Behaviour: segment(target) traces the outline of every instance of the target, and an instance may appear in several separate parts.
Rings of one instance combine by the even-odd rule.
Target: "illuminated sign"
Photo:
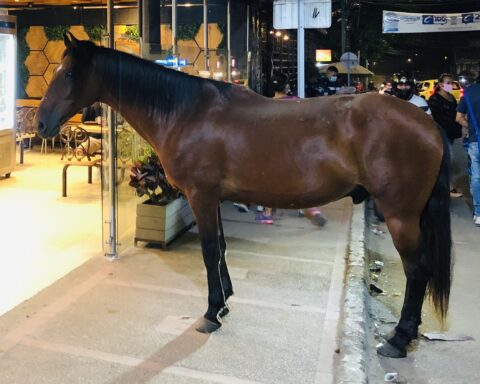
[[[177,57],[170,56],[165,59],[158,60],[154,61],[158,64],[168,67],[184,67],[188,65],[188,60],[186,59],[181,59]]]
[[[331,62],[332,58],[331,50],[329,49],[317,49],[316,52],[316,61],[319,62]]]

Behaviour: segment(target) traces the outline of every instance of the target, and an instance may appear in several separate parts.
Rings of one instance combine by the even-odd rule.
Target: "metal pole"
[[[297,41],[297,93],[298,97],[303,98],[305,97],[305,35],[304,31],[305,17],[305,13],[304,0],[298,0],[298,18]]]
[[[345,53],[346,45],[346,1],[348,0],[340,0],[342,1],[341,6],[341,11],[342,15],[341,20],[341,54]]]
[[[172,37],[173,55],[176,56],[178,52],[177,39],[177,0],[172,0]]]
[[[203,0],[203,15],[204,35],[204,39],[205,59],[205,70],[209,72],[209,60],[208,39],[208,0]]]
[[[114,260],[118,259],[117,240],[117,207],[116,202],[117,198],[116,171],[116,134],[114,114],[110,106],[108,109],[108,122],[109,140],[108,144],[109,152],[109,164],[108,168],[110,216],[109,221],[109,236],[108,240],[109,250],[105,256],[110,260]],[[114,48],[114,22],[113,18],[114,14],[114,0],[107,0],[107,22],[108,44],[109,48]]]
[[[228,62],[227,69],[227,76],[228,82],[232,82],[232,68],[231,47],[231,0],[228,0],[227,5],[227,58]]]
[[[247,86],[250,87],[250,72],[251,62],[250,41],[250,5],[247,5],[247,13],[246,34],[246,42],[247,62],[246,76],[247,78]]]

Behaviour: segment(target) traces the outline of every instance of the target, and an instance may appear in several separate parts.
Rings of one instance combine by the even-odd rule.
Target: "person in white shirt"
[[[406,76],[402,76],[396,85],[396,89],[394,95],[399,98],[403,99],[415,105],[425,111],[429,115],[431,115],[431,111],[426,100],[419,96],[415,94],[415,85],[413,81],[408,80]]]

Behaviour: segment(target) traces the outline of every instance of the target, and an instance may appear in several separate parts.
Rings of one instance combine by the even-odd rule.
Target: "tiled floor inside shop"
[[[45,154],[41,154],[39,145],[30,150],[25,151],[24,164],[17,164],[16,168],[9,179],[0,179],[0,229],[2,244],[0,263],[0,290],[2,297],[0,301],[0,314],[52,283],[93,256],[101,253],[102,240],[101,225],[101,191],[99,175],[94,171],[93,184],[87,184],[87,167],[71,167],[68,171],[68,197],[62,198],[62,167],[61,154],[58,148]]]

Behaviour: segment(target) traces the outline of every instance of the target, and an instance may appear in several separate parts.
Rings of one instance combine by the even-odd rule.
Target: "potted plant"
[[[194,225],[194,219],[193,214],[186,200],[181,193],[168,183],[163,169],[156,154],[149,148],[144,155],[136,161],[131,169],[130,180],[129,185],[135,188],[137,196],[147,196],[148,199],[137,205],[136,216],[136,229],[134,242],[136,246],[138,241],[142,241],[156,243],[161,245],[162,249],[166,249],[167,245],[176,238]]]

